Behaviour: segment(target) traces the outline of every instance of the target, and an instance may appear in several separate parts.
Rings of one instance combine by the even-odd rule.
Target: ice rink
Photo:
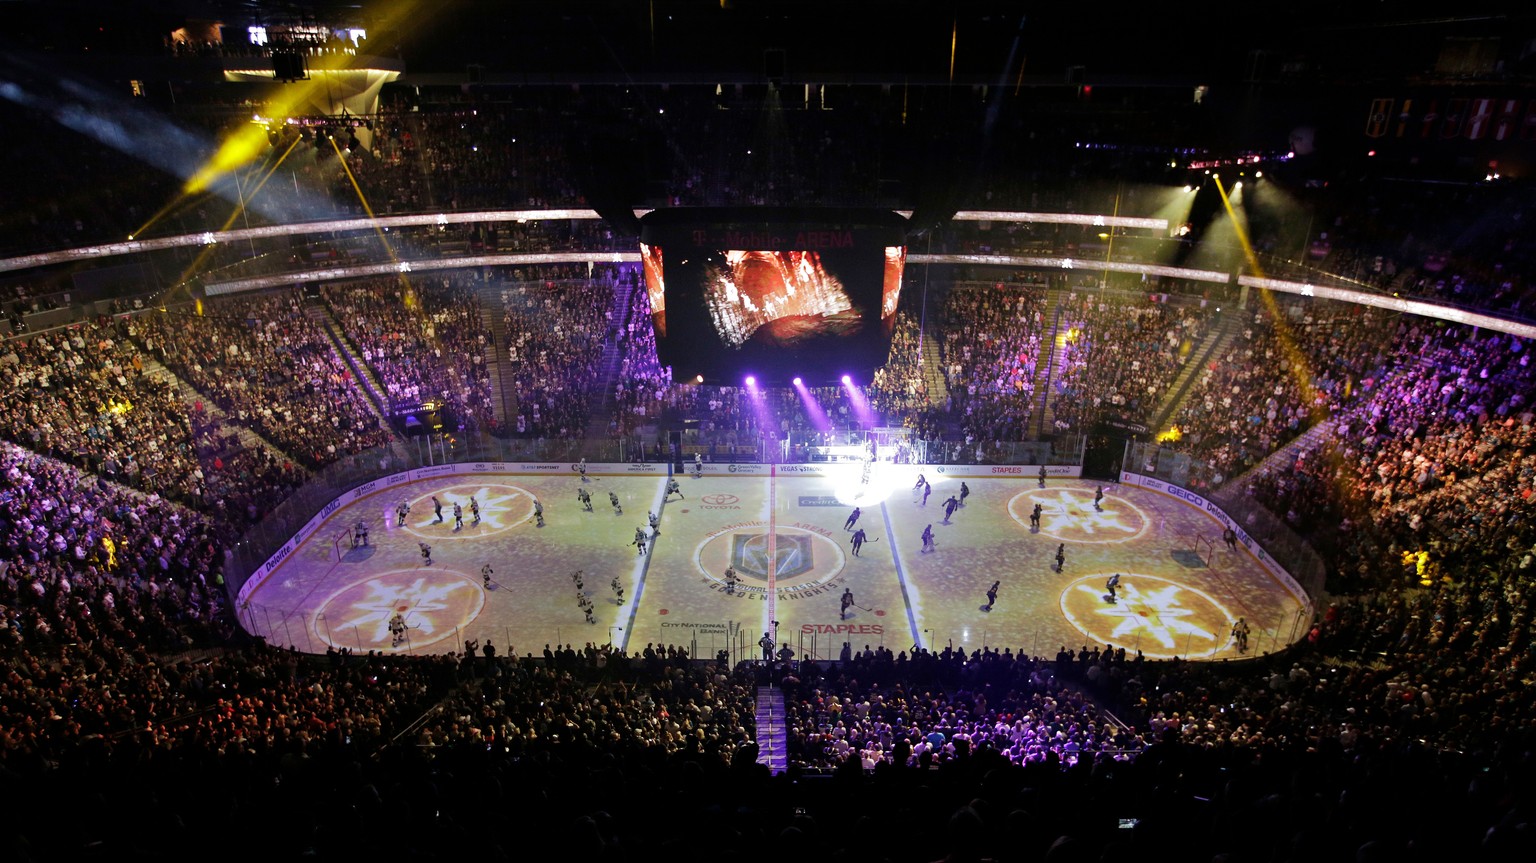
[[[539,656],[546,644],[614,643],[638,651],[649,643],[685,645],[698,657],[729,649],[735,659],[755,657],[757,640],[768,629],[801,654],[834,659],[843,645],[990,647],[1053,656],[1060,647],[1113,644],[1153,657],[1237,658],[1233,622],[1247,621],[1250,655],[1272,650],[1304,634],[1308,611],[1303,593],[1243,544],[1228,549],[1217,517],[1171,494],[1134,485],[1051,477],[1042,485],[1031,468],[847,465],[707,466],[703,475],[678,474],[678,493],[668,495],[664,466],[639,474],[591,470],[585,479],[566,466],[540,473],[471,473],[400,482],[366,494],[352,493],[295,550],[245,586],[239,611],[243,624],[274,642],[320,653],[329,644],[361,651],[443,653],[471,639]],[[856,506],[867,541],[856,557],[846,525]],[[391,636],[389,621],[397,613],[407,624],[403,637]],[[1114,601],[1107,599],[1106,581],[1117,572],[1121,577]],[[963,491],[969,494],[947,519],[945,502]],[[352,543],[359,521],[368,529],[367,545]],[[634,545],[637,527],[648,537],[644,554]],[[658,513],[660,533],[652,538],[647,516]],[[921,536],[930,524],[935,542],[926,552]],[[988,609],[987,590],[999,581],[996,602]],[[1029,522],[1035,505],[1042,509],[1038,529]],[[583,488],[591,496],[590,512],[577,498]],[[544,525],[534,518],[535,499],[543,507]],[[921,473],[930,492],[915,488]]]

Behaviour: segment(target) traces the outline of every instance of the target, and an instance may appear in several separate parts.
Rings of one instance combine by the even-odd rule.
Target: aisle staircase
[[[485,357],[492,391],[499,395],[492,402],[493,415],[502,428],[509,428],[509,420],[515,417],[516,393],[515,386],[509,386],[512,376],[508,368],[504,374],[507,340],[507,331],[498,286],[488,285],[480,288],[476,293],[481,331],[490,335]]]
[[[627,324],[635,286],[625,279],[620,279],[614,286],[612,303],[608,317],[608,324],[603,347],[603,353],[598,363],[595,387],[589,407],[589,416],[586,434],[587,440],[602,440],[609,437],[609,424],[615,408],[615,392],[623,359],[623,353],[620,347],[620,334],[624,332]]]
[[[1034,402],[1030,421],[1035,439],[1043,438],[1052,430],[1055,417],[1053,406],[1054,384],[1064,365],[1066,345],[1061,336],[1066,311],[1064,305],[1069,296],[1069,291],[1057,288],[1047,289],[1044,301],[1042,330],[1034,384]]]
[[[355,380],[360,382],[374,414],[385,428],[390,428],[387,415],[389,403],[382,386],[373,372],[361,358],[324,305],[312,303],[305,306],[305,315],[327,333],[335,348],[351,369]]]
[[[1165,430],[1194,388],[1194,384],[1213,359],[1225,353],[1234,339],[1239,336],[1243,328],[1243,316],[1235,313],[1222,313],[1217,315],[1201,343],[1194,348],[1181,370],[1168,389],[1162,401],[1148,423],[1149,427],[1155,432]]]
[[[759,686],[756,693],[756,740],[759,750],[757,762],[768,767],[772,774],[777,775],[784,773],[788,767],[786,713],[783,691],[773,686]]]
[[[932,406],[945,406],[949,397],[940,340],[938,333],[940,327],[935,323],[924,320],[921,332],[919,366],[926,391],[928,404]]]
[[[249,449],[264,448],[288,463],[297,466],[299,462],[251,428],[232,418],[216,404],[145,351],[141,361],[143,373],[153,379],[164,380],[172,386],[187,406],[189,414],[193,405],[200,403],[205,414],[219,421],[222,428],[234,431],[242,448]]]
[[[1242,488],[1253,479],[1271,470],[1284,471],[1317,448],[1321,443],[1333,435],[1338,422],[1334,419],[1327,419],[1319,423],[1275,451],[1243,473],[1229,481],[1227,488]]]
[[[515,433],[520,403],[517,392],[516,379],[508,353],[512,341],[511,330],[505,318],[505,306],[500,292],[511,285],[505,282],[493,282],[481,288],[479,292],[483,320],[489,314],[489,328],[494,346],[493,354],[486,358],[491,365],[493,380],[498,387],[499,398],[502,414],[508,433]]]

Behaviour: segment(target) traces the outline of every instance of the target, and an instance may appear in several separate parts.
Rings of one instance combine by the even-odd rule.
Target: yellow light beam
[[[1327,416],[1319,403],[1313,385],[1311,363],[1298,346],[1285,315],[1276,302],[1272,291],[1260,289],[1258,294],[1272,320],[1278,344],[1287,362],[1287,368],[1299,392],[1311,420],[1314,424]],[[1213,180],[1253,274],[1261,278],[1265,277],[1263,270],[1240,219],[1218,175],[1212,175]]]
[[[1253,274],[1259,277],[1265,277],[1263,270],[1240,219],[1218,175],[1213,175],[1212,179],[1221,197],[1225,209],[1232,221],[1233,227]]]
[[[1112,260],[1112,253],[1114,242],[1114,227],[1109,227],[1108,232],[1105,259],[1106,263]],[[1123,189],[1123,184],[1117,186],[1113,212],[1113,217],[1118,218],[1120,208]],[[1109,275],[1107,268],[1101,277],[1101,284],[1107,286]]]
[[[217,179],[253,161],[268,145],[267,129],[245,122],[225,139],[211,158],[196,170],[184,185],[184,192],[191,193],[205,191],[211,187]]]
[[[189,192],[204,191],[220,177],[255,160],[266,146],[266,131],[262,127],[247,123],[236,129],[227,136],[216,151],[186,182],[184,189]],[[316,75],[302,81],[275,85],[267,104],[268,117],[289,117],[304,113],[301,109],[325,96],[330,84],[326,75]],[[418,0],[391,0],[374,4],[367,10],[378,14],[361,16],[374,21],[369,30],[380,33],[390,31],[409,20],[414,28],[424,26],[432,14],[447,4],[423,3]],[[337,71],[349,68],[354,61],[354,56],[339,52],[310,56],[309,61],[312,68],[322,72]]]
[[[188,206],[207,197],[207,193],[196,194],[183,190],[164,205],[145,222],[129,235],[129,239],[136,239],[157,222],[173,211],[183,207]]]
[[[249,194],[245,196],[246,200],[252,200],[272,177],[280,166],[303,139],[296,137],[266,172]]]
[[[296,138],[266,172],[244,200],[254,199],[297,145],[300,139]],[[183,285],[199,271],[212,252],[214,247],[210,245],[202,248],[197,256],[183,271],[175,284],[179,286]],[[235,206],[221,226],[220,231],[227,231],[245,209],[242,201]]]
[[[374,230],[392,263],[396,265],[398,278],[402,286],[406,307],[413,308],[415,304],[414,294],[404,272],[399,272],[399,258],[381,228],[376,223]],[[339,147],[333,137],[328,138],[347,177],[370,220],[376,220],[375,215]]]

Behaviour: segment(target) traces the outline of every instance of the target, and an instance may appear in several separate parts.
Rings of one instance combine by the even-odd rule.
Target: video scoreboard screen
[[[886,210],[759,210],[676,209],[655,211],[642,218],[642,259],[660,360],[673,368],[674,381],[701,375],[709,382],[735,386],[749,374],[766,383],[785,383],[797,375],[812,385],[834,382],[846,374],[862,384],[887,360],[905,261],[905,218]]]

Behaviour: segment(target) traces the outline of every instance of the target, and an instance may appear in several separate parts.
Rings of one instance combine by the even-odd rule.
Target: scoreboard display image
[[[673,368],[674,381],[701,375],[709,381],[734,384],[749,374],[766,383],[783,383],[796,376],[827,384],[846,374],[863,382],[887,359],[905,261],[904,218],[888,211],[759,211],[682,209],[652,212],[642,219],[642,258],[660,360]]]

